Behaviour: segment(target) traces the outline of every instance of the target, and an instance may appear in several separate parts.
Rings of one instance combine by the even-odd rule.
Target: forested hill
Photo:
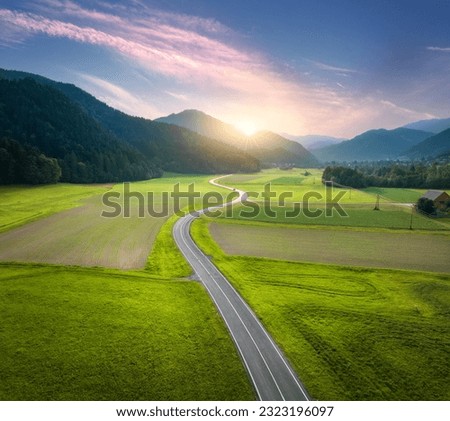
[[[340,162],[388,160],[396,159],[414,146],[432,135],[432,133],[416,130],[404,128],[400,128],[392,130],[380,129],[367,131],[347,141],[342,142],[338,144],[319,149],[314,151],[315,155],[323,162],[329,162],[333,161]]]
[[[294,164],[300,167],[310,166],[315,167],[319,164],[314,155],[297,142],[285,138],[277,134],[267,131],[260,131],[251,136],[246,136],[230,125],[200,111],[196,110],[186,110],[180,113],[171,115],[157,119],[156,121],[175,125],[186,128],[226,144],[236,147],[257,158],[264,164],[271,166],[276,165]]]
[[[106,181],[149,178],[160,175],[163,170],[197,173],[245,172],[259,171],[261,165],[257,159],[234,148],[180,127],[155,122],[142,118],[132,117],[110,107],[76,86],[53,81],[37,75],[0,69],[0,77],[21,84],[31,78],[40,89],[48,89],[63,96],[68,104],[77,109],[77,114],[83,114],[85,119],[90,120],[89,126],[95,125],[102,140],[106,136],[109,140],[113,155],[115,150],[120,156],[122,149],[137,159],[128,158],[131,176],[122,173],[115,174]],[[81,183],[80,179],[71,177],[64,167],[63,161],[69,158],[53,155],[46,150],[40,149],[48,156],[57,158],[62,165],[63,180]],[[72,153],[71,164],[89,165],[89,157],[77,155],[77,142],[68,142],[74,145],[75,161]],[[46,105],[45,95],[34,108],[43,106],[51,109],[51,105]],[[36,139],[22,139],[18,142],[24,141],[38,147]],[[69,125],[64,126],[72,133],[78,131]],[[98,178],[92,177],[85,182],[102,181]],[[11,101],[2,95],[0,102]],[[93,162],[93,173],[99,160]],[[137,176],[132,176],[136,171],[142,171]],[[142,170],[147,170],[145,177]],[[28,80],[28,89],[31,86]]]
[[[2,145],[2,158],[12,168],[8,175],[4,173],[2,183],[24,182],[18,175],[26,166],[27,155],[33,150],[37,154],[41,153],[50,158],[56,158],[61,171],[61,181],[82,183],[87,182],[105,182],[143,179],[161,176],[160,169],[135,148],[120,141],[114,135],[103,128],[80,108],[60,92],[48,86],[41,85],[31,79],[11,81],[0,79],[0,136],[3,140]],[[17,154],[16,142],[22,145],[27,153]],[[47,180],[36,176],[37,182],[55,182],[54,178]],[[34,172],[39,173],[39,165]]]
[[[423,157],[430,158],[435,158],[445,154],[450,154],[450,128],[428,138],[420,143],[416,145],[407,152],[406,156],[411,159],[419,159]]]

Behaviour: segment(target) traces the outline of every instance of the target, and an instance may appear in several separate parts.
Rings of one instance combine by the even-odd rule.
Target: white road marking
[[[219,289],[234,311],[255,346],[265,365],[276,387],[279,392],[282,399],[286,400],[268,364],[256,342],[254,338],[248,329],[237,310],[221,287],[214,278],[214,277],[208,270],[203,263],[199,259],[199,262],[211,278],[211,279]],[[183,241],[187,248],[194,254],[193,250],[190,247],[186,241],[182,231],[180,234]],[[199,249],[197,250],[202,253]],[[185,223],[183,226],[187,225]],[[200,278],[201,276],[198,274]],[[219,275],[223,276],[222,274]]]
[[[186,215],[176,222],[174,229],[179,229],[178,236],[195,259],[200,264],[223,295],[235,313],[254,345],[262,359],[282,399],[286,400],[268,364],[249,329],[242,319],[238,311],[215,278],[197,255],[205,259],[215,270],[219,276],[231,290],[240,301],[269,341],[278,356],[284,364],[295,383],[298,387],[306,401],[310,400],[308,395],[302,386],[291,368],[273,340],[249,306],[235,289],[218,269],[197,246],[188,233],[189,239],[196,251],[192,249],[186,239],[185,234],[193,220],[205,213],[208,209],[204,209]],[[262,397],[248,363],[238,342],[227,320],[207,284],[201,278],[200,274],[197,273],[224,320],[247,370],[260,400]],[[240,203],[245,196],[246,192],[216,183],[216,180],[229,176],[225,175],[210,180],[210,183],[219,187],[238,192],[239,196],[235,199],[220,206],[215,207],[211,209],[216,209],[226,207],[232,204]],[[180,248],[185,258],[190,261],[184,250]]]

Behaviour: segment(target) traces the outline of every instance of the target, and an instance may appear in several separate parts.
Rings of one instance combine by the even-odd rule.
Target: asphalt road
[[[227,326],[259,398],[264,401],[304,401],[310,399],[305,389],[281,351],[250,308],[242,298],[205,254],[199,249],[190,236],[190,226],[193,220],[206,211],[205,209],[185,216],[179,219],[174,226],[173,235],[178,246],[199,279],[204,285],[224,320]],[[228,204],[239,202],[246,197],[246,192],[235,190],[240,196]],[[217,183],[218,178],[211,180],[212,184],[234,190],[230,188]],[[211,207],[210,212],[218,207]]]

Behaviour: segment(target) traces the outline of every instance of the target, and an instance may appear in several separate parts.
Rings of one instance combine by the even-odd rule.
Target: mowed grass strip
[[[196,221],[192,229],[196,241],[205,252],[212,256],[215,262],[246,300],[286,354],[314,399],[323,400],[450,400],[450,395],[450,279],[450,275],[379,269],[353,268],[338,266],[302,263],[251,257],[226,256],[212,239],[204,223]]]
[[[0,264],[0,304],[2,319],[0,331],[0,400],[7,400],[205,400],[252,400],[254,395],[241,362],[223,323],[201,285],[195,282],[179,281],[170,282],[147,277],[144,272],[134,273],[108,270],[38,265]]]
[[[289,227],[279,227],[269,224],[261,225],[222,223],[213,222],[208,225],[213,238],[225,253],[232,255],[241,255],[299,261],[355,266],[390,268],[440,272],[450,272],[450,237],[446,235],[405,233],[393,232],[372,232],[352,230],[347,231],[332,229],[312,229]]]
[[[382,197],[395,202],[412,203],[416,203],[421,196],[427,191],[423,189],[392,188],[369,187],[362,190],[368,193],[376,195],[380,195]]]
[[[223,218],[246,221],[289,224],[311,226],[350,227],[396,229],[408,230],[412,224],[412,230],[427,230],[444,231],[450,228],[442,222],[446,219],[435,220],[419,214],[404,206],[396,206],[384,203],[380,205],[380,210],[374,210],[374,205],[348,204],[341,204],[342,212],[330,207],[327,214],[326,206],[312,202],[309,206],[286,204],[282,206],[275,204],[266,205],[257,203],[234,207],[230,215],[222,214]]]
[[[176,244],[172,234],[174,224],[178,218],[177,214],[172,216],[162,227],[159,232],[147,261],[146,270],[153,275],[166,278],[178,278],[189,277],[192,273],[192,269],[184,257]]]

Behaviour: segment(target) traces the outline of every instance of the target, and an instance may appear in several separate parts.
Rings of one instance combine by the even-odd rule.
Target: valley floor
[[[0,187],[0,261],[0,302],[3,323],[0,332],[0,398],[4,400],[241,400],[256,398],[226,327],[202,286],[195,279],[172,238],[172,228],[177,217],[172,209],[163,217],[139,216],[139,211],[152,203],[158,211],[165,205],[161,193],[173,190],[177,182],[184,191],[192,182],[202,197],[213,188],[207,181],[212,177],[171,174],[161,179],[130,184],[133,192],[145,195],[142,203],[137,197],[130,199],[131,218],[116,217],[106,221],[98,215],[105,206],[99,201],[99,194],[121,190],[121,186],[94,186]],[[304,206],[302,200],[309,191],[321,196],[311,204],[326,210],[327,191],[321,184],[320,170],[267,170],[258,174],[234,175],[220,182],[259,195],[251,199],[258,209],[251,219],[243,218],[239,206],[218,218],[196,220],[191,231],[196,241],[243,296],[289,358],[313,399],[384,400],[449,400],[450,311],[449,222],[431,220],[411,213],[411,208],[391,202],[407,203],[419,192],[342,190],[341,202],[349,217],[334,214],[328,218],[286,217],[286,208],[278,200],[281,193],[292,192],[285,204],[289,207]],[[261,195],[267,182],[278,196],[269,200],[276,217],[266,215],[267,202]],[[382,194],[379,211],[373,212],[377,194]],[[228,192],[215,187],[223,201]],[[190,206],[203,207],[199,197]]]

